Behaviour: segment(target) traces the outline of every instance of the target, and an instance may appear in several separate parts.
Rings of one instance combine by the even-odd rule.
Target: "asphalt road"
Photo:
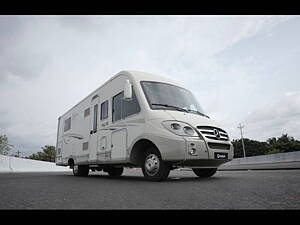
[[[197,178],[192,171],[171,171],[168,181],[160,182],[150,182],[144,180],[141,170],[125,169],[123,176],[119,178],[110,178],[105,172],[91,172],[88,177],[74,177],[71,172],[45,173],[0,173],[0,209],[300,209],[300,170],[222,171],[218,171],[212,178]]]

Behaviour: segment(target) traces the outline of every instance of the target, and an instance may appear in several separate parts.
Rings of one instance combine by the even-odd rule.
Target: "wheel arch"
[[[141,166],[143,162],[142,162],[144,155],[145,151],[151,147],[152,147],[156,148],[161,157],[161,153],[159,149],[155,143],[149,139],[147,138],[140,138],[140,139],[136,141],[133,145],[131,149],[130,156],[130,162],[134,165]]]
[[[68,161],[68,165],[69,165],[72,170],[75,164],[75,162],[73,158],[69,158]]]

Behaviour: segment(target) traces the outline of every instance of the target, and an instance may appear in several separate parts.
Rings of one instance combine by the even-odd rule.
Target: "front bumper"
[[[223,164],[231,160],[226,160],[208,159],[187,159],[189,160],[177,161],[167,161],[166,163],[171,165],[176,168],[184,167],[197,168],[214,168],[218,167]]]
[[[227,141],[228,142],[217,142],[220,144],[226,144],[230,146],[229,149],[222,149],[212,148],[207,144],[213,142],[210,140],[204,140],[197,137],[185,137],[175,136],[172,138],[168,137],[156,136],[152,136],[151,138],[160,151],[163,161],[176,162],[178,163],[181,162],[186,166],[191,165],[202,165],[203,162],[206,166],[208,161],[212,161],[212,164],[217,166],[232,160],[233,156],[233,147],[231,143]],[[215,159],[215,153],[227,153],[229,159]],[[191,148],[195,149],[195,154],[190,153]]]
[[[226,153],[228,157],[226,160],[229,161],[233,159],[234,152],[233,145],[228,141],[213,141],[205,139],[187,137],[185,138],[186,144],[186,160],[193,160],[204,159],[215,160],[215,153]],[[190,154],[190,153],[191,148],[195,150],[195,154]]]

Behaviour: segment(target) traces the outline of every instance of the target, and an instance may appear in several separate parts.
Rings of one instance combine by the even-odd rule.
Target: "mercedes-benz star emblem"
[[[216,129],[214,129],[213,132],[216,137],[216,138],[220,139],[220,134],[218,130]]]

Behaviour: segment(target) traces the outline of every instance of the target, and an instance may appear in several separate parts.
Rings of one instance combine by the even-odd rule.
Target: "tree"
[[[35,154],[33,154],[26,158],[31,159],[44,161],[55,162],[56,153],[55,148],[55,146],[51,146],[45,145],[46,146],[42,147],[43,152],[38,152]]]
[[[300,141],[296,140],[292,137],[289,137],[288,134],[282,134],[282,136],[278,138],[269,138],[267,141],[269,145],[270,145],[272,149],[276,149],[280,151],[281,152],[285,152],[300,151]]]
[[[8,139],[6,135],[0,135],[0,154],[4,155],[8,155],[8,153],[10,150],[11,149],[8,143]]]
[[[269,138],[266,142],[262,142],[245,138],[244,139],[245,149],[246,155],[247,157],[252,156],[280,153],[296,151],[300,151],[300,141],[296,140],[292,137],[290,137],[286,134],[282,134],[282,136],[277,138],[275,137]],[[239,158],[243,157],[243,153],[241,140],[240,139],[238,140],[233,140],[232,143],[234,147],[234,158]]]
[[[247,157],[259,155],[263,155],[270,150],[269,146],[268,146],[267,142],[262,142],[254,140],[248,139],[249,138],[244,138],[245,152]],[[233,140],[232,143],[234,147],[234,158],[240,158],[244,156],[243,153],[242,144],[241,139],[237,140]]]
[[[45,161],[55,162],[56,153],[55,146],[51,146],[45,145],[47,146],[43,147],[42,148],[44,152]]]

